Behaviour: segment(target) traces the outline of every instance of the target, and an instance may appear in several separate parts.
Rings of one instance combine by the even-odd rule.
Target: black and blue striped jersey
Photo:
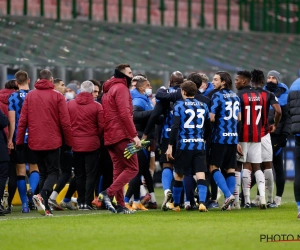
[[[212,143],[223,144],[238,144],[238,133],[237,129],[238,119],[238,113],[241,112],[240,99],[237,94],[230,90],[226,89],[222,89],[215,93],[214,93],[211,99],[211,108],[210,112],[215,115],[215,121],[212,126],[212,130],[211,141]]]
[[[173,124],[172,126],[170,138],[170,144],[173,145],[176,141],[178,135],[177,149],[182,150],[205,150],[204,135],[206,124],[210,124],[209,115],[209,110],[206,104],[201,102],[194,98],[187,98],[184,100],[180,100],[175,103]]]

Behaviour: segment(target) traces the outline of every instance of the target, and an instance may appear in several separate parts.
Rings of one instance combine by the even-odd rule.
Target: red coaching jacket
[[[102,98],[102,102],[104,114],[104,141],[105,145],[109,145],[114,144],[124,139],[133,139],[137,134],[136,129],[133,122],[133,113],[132,100],[127,84],[126,78],[117,78],[113,77],[106,82],[103,87],[104,93]]]
[[[10,94],[11,94],[16,91],[12,89],[3,89],[1,90],[0,91],[0,109],[4,114],[4,115],[8,117],[8,101]],[[4,128],[4,131],[7,137],[8,137],[8,126]]]
[[[24,143],[24,135],[28,126],[28,146],[33,150],[51,150],[59,148],[62,144],[62,132],[63,134],[65,143],[70,146],[72,146],[72,138],[70,118],[64,96],[60,93],[54,90],[54,87],[53,83],[45,79],[40,80],[34,85],[36,89],[29,92],[26,96],[22,109],[19,121],[17,138],[15,143],[19,145]]]
[[[86,92],[82,92],[77,95],[75,99],[68,102],[67,106],[71,121],[72,127],[72,131],[73,143],[72,150],[75,152],[90,152],[100,148],[100,138],[103,134],[103,129],[104,125],[103,120],[103,110],[102,105],[94,101],[92,94]]]

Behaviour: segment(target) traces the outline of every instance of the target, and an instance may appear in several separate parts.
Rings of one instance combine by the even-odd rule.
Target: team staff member
[[[267,84],[263,88],[273,93],[278,99],[282,112],[282,117],[275,131],[271,135],[271,140],[273,148],[273,164],[276,176],[276,195],[274,199],[275,203],[279,206],[281,205],[281,198],[283,194],[284,190],[285,182],[285,175],[283,163],[283,149],[286,145],[287,141],[287,138],[290,133],[291,127],[291,120],[288,111],[288,95],[289,91],[287,86],[283,83],[280,82],[280,73],[272,69],[267,76]],[[268,118],[270,125],[274,124],[274,114],[275,110],[271,107],[270,108]]]
[[[138,171],[138,161],[136,153],[129,159],[124,158],[124,150],[127,146],[128,143],[134,142],[137,147],[141,147],[141,142],[137,135],[137,133],[133,121],[133,115],[132,100],[129,89],[133,75],[129,64],[121,64],[116,67],[114,76],[105,83],[103,88],[104,94],[102,98],[102,102],[104,114],[104,142],[107,147],[114,166],[114,179],[112,185],[107,189],[99,194],[99,199],[104,202],[108,210],[114,213],[132,213],[129,209],[125,207],[123,189],[124,185],[137,175]],[[112,196],[115,196],[118,204],[117,210],[112,206],[111,202]]]
[[[103,134],[103,112],[102,105],[94,101],[93,93],[94,89],[94,84],[90,81],[86,81],[81,84],[80,93],[72,100],[67,103],[68,110],[71,120],[73,140],[73,154],[75,173],[76,183],[78,194],[78,199],[77,199],[79,210],[93,210],[92,204],[91,204],[94,198],[94,189],[97,175],[97,166],[99,158],[100,146],[100,138]]]
[[[54,90],[53,79],[52,73],[48,70],[45,69],[40,72],[39,77],[40,80],[35,83],[35,90],[34,90],[27,94],[22,110],[20,118],[16,143],[17,147],[23,147],[26,130],[28,127],[28,146],[35,153],[38,158],[40,174],[41,174],[40,185],[40,195],[34,195],[33,200],[40,213],[48,216],[52,216],[52,213],[48,203],[48,199],[53,189],[54,184],[56,183],[59,172],[59,149],[62,145],[62,131],[65,142],[68,146],[72,146],[71,124],[65,100],[62,94]],[[44,205],[43,207],[42,200],[44,200]]]
[[[0,197],[3,197],[4,192],[7,179],[9,175],[9,162],[10,158],[8,153],[7,144],[7,138],[4,129],[8,124],[8,118],[4,115],[2,111],[0,109],[0,153],[1,151],[0,158]],[[1,204],[0,205],[0,216],[2,216],[8,212],[3,208]]]

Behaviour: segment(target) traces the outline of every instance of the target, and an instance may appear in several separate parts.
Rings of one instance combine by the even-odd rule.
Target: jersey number
[[[190,123],[191,123],[195,116],[195,114],[194,110],[190,109],[185,110],[185,113],[188,114],[189,112],[190,116],[186,122],[184,124],[184,128],[195,128],[195,125],[191,125]],[[204,123],[204,116],[205,110],[201,109],[197,109],[197,118],[200,118],[201,120],[201,124],[197,124],[196,127],[198,128],[202,128]]]
[[[262,106],[260,105],[255,105],[255,110],[258,110],[258,112],[256,120],[256,125],[258,125],[261,117],[261,112]],[[247,118],[246,123],[248,125],[250,125],[251,108],[248,104],[248,106],[245,106],[245,108],[247,111],[246,120]]]
[[[236,120],[238,120],[238,115],[237,117],[238,112],[236,111],[239,111],[239,102],[237,101],[235,101],[233,105],[233,108],[232,106],[232,102],[225,102],[226,106],[225,110],[228,110],[229,111],[229,115],[225,117],[224,116],[224,120],[228,120],[232,118],[232,117]]]

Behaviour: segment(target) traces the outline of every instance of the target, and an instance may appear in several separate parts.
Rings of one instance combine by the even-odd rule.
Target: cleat
[[[239,202],[235,203],[233,203],[232,209],[240,210],[241,208]]]
[[[133,210],[148,211],[148,209],[144,207],[141,203],[137,203],[133,202],[132,208]]]
[[[97,199],[99,198],[95,198],[92,202],[92,204],[95,208],[99,210],[100,208],[101,210],[102,202]]]
[[[186,211],[190,211],[193,210],[192,206],[189,204],[185,204],[185,209]]]
[[[180,206],[175,206],[177,207],[174,207],[170,210],[173,210],[175,212],[180,212]]]
[[[169,202],[166,204],[167,210],[173,210],[174,208],[174,203],[170,202]]]
[[[128,207],[123,207],[119,205],[117,205],[117,210],[115,211],[119,214],[134,214],[135,212],[136,211],[132,211],[127,208]]]
[[[251,207],[259,207],[259,204],[258,203],[254,203],[252,202],[250,203]]]
[[[92,206],[92,205],[84,204],[85,211],[97,210]]]
[[[29,213],[30,211],[31,210],[27,207],[23,207],[25,208],[22,208],[22,213]]]
[[[278,207],[281,205],[281,197],[277,196],[275,196],[274,201]]]
[[[235,201],[235,197],[232,195],[229,196],[229,197],[225,199],[224,203],[221,208],[221,212],[222,211],[228,210],[226,209]]]
[[[142,205],[144,205],[151,200],[151,195],[147,193],[141,200],[142,201],[140,201]]]
[[[125,207],[131,211],[135,211],[129,203],[125,203]]]
[[[255,199],[251,201],[250,205],[252,206],[250,207],[258,207],[260,202],[260,197],[258,196],[257,195]]]
[[[45,206],[43,204],[43,200],[41,196],[40,195],[40,194],[36,195],[33,195],[32,201],[33,199],[34,204],[38,211],[41,215],[45,215]]]
[[[30,210],[36,210],[36,208],[32,200],[28,202],[28,206]]]
[[[9,215],[13,210],[13,206],[11,205],[12,206],[8,206],[6,210]],[[35,207],[34,205],[34,209],[37,209]]]
[[[245,209],[250,209],[251,207],[252,206],[248,203],[247,202],[244,206]]]
[[[84,204],[78,204],[78,210],[83,211],[87,211],[87,210]]]
[[[112,213],[116,213],[117,212],[113,205],[112,204],[111,199],[106,192],[107,191],[104,191],[100,193],[98,199],[99,197],[99,200],[103,202],[108,210],[112,212]]]
[[[59,211],[64,211],[64,208],[60,207],[57,203],[56,200],[50,199],[49,197],[48,202],[49,206],[54,210]]]
[[[158,207],[156,202],[149,202],[145,204],[145,207],[148,209],[157,209],[157,207]]]
[[[208,208],[219,208],[219,206],[218,202],[213,201],[209,201],[207,207]]]
[[[45,216],[49,216],[49,217],[54,215],[52,214],[51,210],[46,209],[44,214]]]
[[[3,198],[1,204],[5,210],[6,209],[8,208],[8,200],[9,194],[7,190],[4,190]]]
[[[277,204],[273,201],[274,202],[268,202],[267,204],[267,208],[278,208]]]
[[[200,203],[199,208],[199,212],[208,212],[207,208],[206,207],[203,203]]]
[[[267,209],[266,201],[264,196],[262,196],[261,198],[260,196],[259,207],[261,209]]]
[[[0,206],[0,214],[7,214],[12,213],[6,209],[1,205]]]
[[[169,190],[164,198],[163,202],[161,207],[162,211],[167,211],[169,209],[171,209],[167,207],[167,203],[171,203],[173,196],[172,197],[172,192],[170,191]],[[174,205],[173,208],[171,208],[173,211]]]
[[[62,201],[60,204],[60,208],[61,207],[64,209],[74,210],[78,210],[78,208],[72,204],[72,201],[66,202]]]

